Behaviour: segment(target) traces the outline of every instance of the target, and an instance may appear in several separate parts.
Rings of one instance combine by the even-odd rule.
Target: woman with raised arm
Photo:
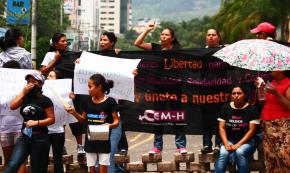
[[[155,28],[155,22],[151,21],[152,22],[149,22],[143,33],[140,34],[135,41],[135,46],[145,50],[157,50],[162,51],[179,49],[180,45],[175,35],[175,33],[173,29],[168,27],[164,28],[161,33],[160,36],[160,44],[152,43],[148,43],[144,42],[145,37]],[[175,142],[177,149],[178,152],[183,153],[181,154],[187,153],[186,146],[186,138],[185,133],[183,133],[184,129],[181,129],[184,127],[179,127],[175,126],[175,128],[183,132],[177,132],[175,138]],[[157,130],[155,130],[159,132],[155,134],[154,139],[154,145],[153,149],[148,153],[152,154],[159,153],[162,151],[163,147],[163,140],[162,127],[157,127]]]

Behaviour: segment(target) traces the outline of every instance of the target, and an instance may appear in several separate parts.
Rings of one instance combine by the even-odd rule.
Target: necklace
[[[95,98],[97,97],[92,97],[92,101],[95,103],[101,103],[105,101],[108,97],[105,95],[104,96],[104,97],[100,99]]]

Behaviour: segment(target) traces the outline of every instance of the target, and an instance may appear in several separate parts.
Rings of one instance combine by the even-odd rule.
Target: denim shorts
[[[5,147],[12,146],[16,143],[16,139],[21,135],[21,132],[12,132],[10,133],[1,133],[0,136],[0,142],[2,147]]]

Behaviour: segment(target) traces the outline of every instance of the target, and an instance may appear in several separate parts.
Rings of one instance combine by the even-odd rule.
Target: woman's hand
[[[241,145],[237,143],[237,144],[232,145],[231,149],[232,147],[232,151],[234,151],[238,149]]]
[[[146,29],[146,30],[150,32],[151,31],[155,28],[155,21],[150,21],[147,26]]]
[[[78,58],[75,60],[75,64],[79,64],[80,62],[80,58]]]
[[[276,95],[278,91],[277,92],[276,87],[270,84],[267,84],[265,88],[265,91],[271,93],[271,94],[275,94]]]
[[[74,107],[70,105],[66,105],[65,107],[64,105],[64,109],[69,113],[73,115],[76,111]]]
[[[232,149],[232,145],[231,144],[227,144],[226,143],[225,148],[227,151],[231,151]]]
[[[30,91],[33,89],[34,85],[35,84],[29,83],[25,85],[22,91],[25,95]]]
[[[69,94],[69,98],[73,100],[75,99],[75,95],[74,92],[70,92]]]
[[[26,127],[31,127],[38,126],[38,121],[34,120],[27,120],[29,121],[25,122]]]

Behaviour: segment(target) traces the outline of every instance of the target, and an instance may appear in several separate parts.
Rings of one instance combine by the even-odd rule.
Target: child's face
[[[88,89],[89,95],[93,97],[97,95],[97,93],[101,91],[101,85],[97,85],[96,87],[95,83],[91,80],[89,80],[88,83]]]
[[[47,79],[48,80],[55,80],[56,78],[56,73],[53,71],[52,71],[48,74]]]

